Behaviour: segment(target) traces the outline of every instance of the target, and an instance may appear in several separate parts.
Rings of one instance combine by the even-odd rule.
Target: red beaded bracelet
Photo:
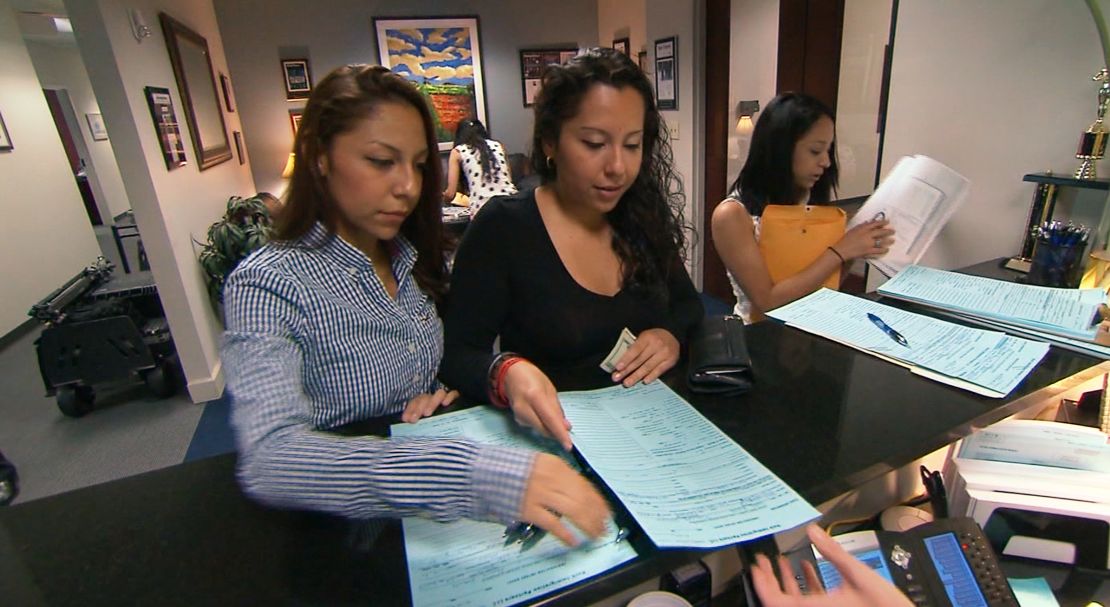
[[[500,406],[504,406],[498,396],[497,391],[497,379],[502,364],[510,358],[519,357],[515,352],[507,351],[502,351],[495,356],[491,362],[487,371],[486,382],[486,390],[488,402]]]
[[[511,367],[517,363],[525,360],[524,358],[516,356],[511,356],[506,358],[502,361],[498,370],[496,379],[493,385],[493,391],[495,398],[494,405],[504,408],[508,408],[509,402],[507,397],[504,392],[504,381],[508,371]]]

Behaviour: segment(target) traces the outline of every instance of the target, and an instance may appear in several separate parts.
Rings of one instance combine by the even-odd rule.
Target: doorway
[[[88,155],[84,141],[79,135],[79,126],[68,92],[64,89],[42,89],[68,160],[90,222],[94,226],[104,225],[103,217],[108,214],[102,211],[90,181]]]
[[[813,94],[831,106],[836,114],[836,136],[840,169],[839,204],[861,203],[877,186],[883,133],[888,72],[899,0],[707,0],[706,39],[706,66],[726,66],[727,78],[709,79],[705,82],[706,125],[705,197],[703,211],[704,256],[702,282],[704,293],[731,304],[735,300],[724,266],[713,245],[710,224],[713,208],[721,201],[746,160],[747,148],[736,125],[741,101],[757,101],[763,107],[776,93],[791,89]]]

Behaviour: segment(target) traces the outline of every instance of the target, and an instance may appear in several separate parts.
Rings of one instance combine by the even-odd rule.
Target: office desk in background
[[[390,606],[410,604],[400,523],[390,521],[380,535],[371,537],[365,526],[321,515],[265,509],[245,499],[234,480],[234,455],[193,462],[0,510],[0,603],[16,605],[107,605],[130,604],[183,605],[293,604],[304,605],[367,604]],[[710,398],[690,395],[677,368],[667,381],[714,423],[814,504],[824,503],[1009,415],[1048,404],[1110,370],[1110,362],[1095,367],[1095,359],[1054,348],[1008,399],[981,397],[912,375],[900,367],[776,323],[766,322],[748,327],[748,342],[757,378],[753,392],[737,398]],[[693,550],[657,551],[641,534],[632,538],[640,558],[591,580],[547,595],[539,602],[554,605],[588,605],[705,555]]]

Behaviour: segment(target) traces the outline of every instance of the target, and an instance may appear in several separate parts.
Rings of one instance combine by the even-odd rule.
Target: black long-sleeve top
[[[445,319],[445,354],[439,374],[443,382],[469,398],[485,403],[494,341],[500,335],[500,350],[517,352],[538,366],[552,381],[557,390],[593,389],[613,385],[610,375],[599,367],[625,327],[636,334],[651,328],[666,328],[684,345],[690,329],[705,312],[686,269],[678,261],[670,271],[665,289],[623,289],[612,297],[595,293],[577,284],[563,264],[544,225],[532,190],[510,197],[493,198],[471,223],[457,252]]]

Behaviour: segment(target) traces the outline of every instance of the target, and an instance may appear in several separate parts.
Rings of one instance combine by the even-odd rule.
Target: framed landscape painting
[[[380,63],[414,83],[428,101],[433,113],[440,152],[452,149],[455,130],[462,120],[476,118],[489,126],[486,116],[478,17],[445,17],[441,18],[374,18],[374,24]]]

